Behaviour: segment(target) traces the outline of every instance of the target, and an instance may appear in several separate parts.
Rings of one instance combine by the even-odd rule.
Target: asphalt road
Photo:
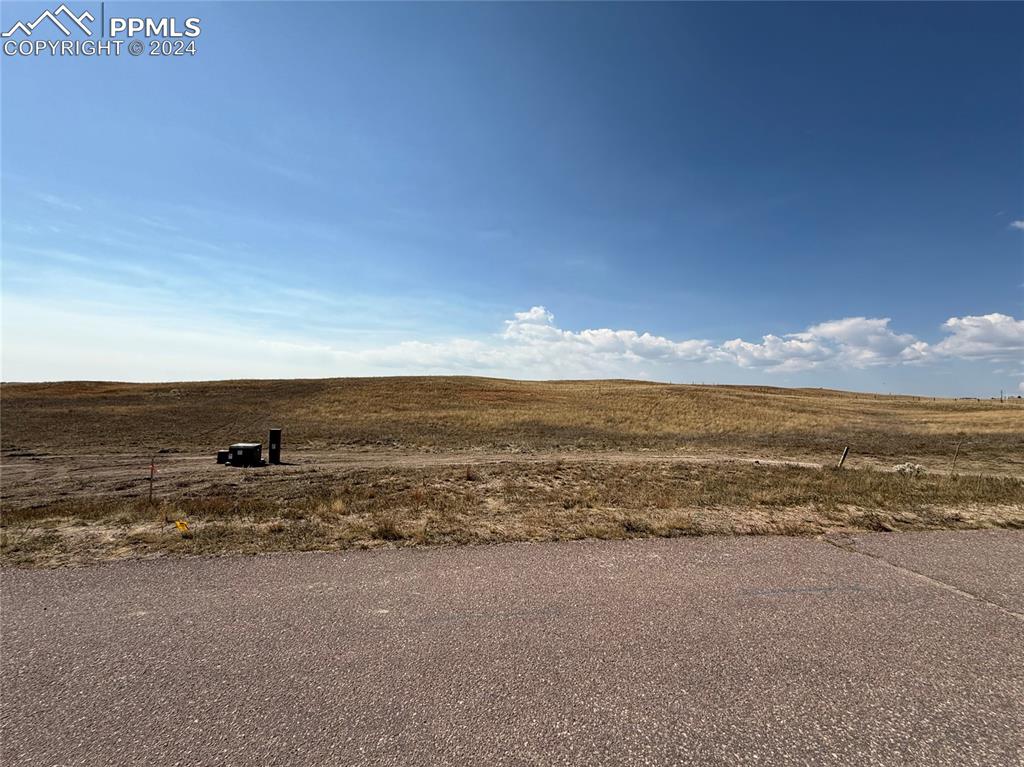
[[[77,571],[2,571],[2,764],[12,765],[604,765],[1021,765],[1024,754],[1024,532],[961,532],[860,536],[827,541],[785,538],[717,538],[501,546],[122,563]]]

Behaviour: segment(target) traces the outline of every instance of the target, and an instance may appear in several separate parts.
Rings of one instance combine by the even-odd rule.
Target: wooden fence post
[[[951,475],[955,471],[955,467],[958,456],[963,440],[962,437],[957,444],[952,463],[950,471]]]

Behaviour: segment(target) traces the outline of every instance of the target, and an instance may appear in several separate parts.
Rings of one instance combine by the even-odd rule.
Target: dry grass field
[[[441,377],[224,382],[145,385],[102,383],[8,384],[2,386],[2,561],[22,565],[81,564],[123,557],[371,546],[703,534],[811,534],[844,529],[884,530],[1024,526],[1024,403],[878,396],[822,390],[667,385],[627,381],[537,382]],[[285,428],[285,465],[245,470],[215,465],[213,451],[235,441],[265,441],[269,426]],[[152,505],[148,500],[148,465],[154,454],[159,471]],[[891,467],[909,461],[925,468],[919,477],[894,473]],[[846,444],[852,451],[843,471],[832,468]],[[180,518],[191,526],[184,535],[172,523]],[[948,473],[959,443],[956,473]]]

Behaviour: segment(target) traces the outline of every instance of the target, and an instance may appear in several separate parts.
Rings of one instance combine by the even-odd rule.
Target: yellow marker
[[[189,527],[187,523],[183,520],[176,520],[175,524],[178,530],[184,534],[189,532]]]

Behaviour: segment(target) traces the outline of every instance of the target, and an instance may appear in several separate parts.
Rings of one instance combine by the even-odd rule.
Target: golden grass
[[[429,545],[710,534],[765,534],[810,535],[831,531],[953,529],[993,527],[1024,528],[1024,482],[1011,478],[968,476],[904,477],[893,473],[742,464],[682,465],[675,463],[581,463],[556,461],[541,463],[505,463],[482,468],[444,467],[400,470],[355,470],[325,477],[306,487],[303,495],[267,493],[168,499],[150,507],[144,500],[123,497],[85,498],[4,511],[1,554],[7,564],[53,566],[172,554],[252,553],[287,550],[324,550],[385,545]],[[192,526],[188,537],[162,521],[184,518]]]
[[[1024,400],[1006,402],[896,397],[820,390],[670,385],[629,381],[524,382],[478,378],[426,377],[153,384],[75,383],[2,385],[5,452],[88,450],[120,452],[159,450],[207,452],[239,439],[263,439],[268,425],[284,426],[286,449],[334,450],[356,447],[452,450],[487,448],[551,450],[664,449],[761,451],[832,459],[848,443],[856,454],[890,462],[934,456],[950,457],[958,440],[965,439],[964,460],[992,470],[1009,460],[1018,474],[1024,469]]]
[[[1024,403],[867,395],[824,390],[690,386],[621,381],[531,382],[445,377],[223,382],[139,385],[108,383],[12,384],[2,385],[4,477],[4,501],[1,516],[3,562],[28,565],[75,564],[170,553],[254,552],[387,545],[474,543],[716,533],[814,534],[835,529],[901,530],[1023,525]],[[231,441],[264,439],[269,426],[284,426],[286,466],[245,473],[182,456],[161,475],[158,504],[147,505],[145,467],[155,451],[208,456]],[[798,459],[831,467],[845,444],[853,449],[847,471],[755,464],[754,459]],[[927,466],[925,476],[911,478],[872,469],[909,461]],[[188,538],[161,519],[187,518],[193,526]],[[960,442],[959,476],[942,476]],[[442,452],[433,466],[417,465],[415,457]],[[360,455],[377,462],[354,467]]]

